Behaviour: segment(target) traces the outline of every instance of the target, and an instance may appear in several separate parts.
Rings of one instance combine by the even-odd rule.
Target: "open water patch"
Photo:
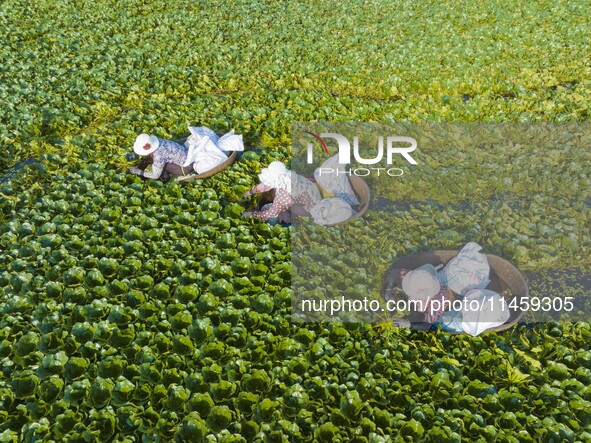
[[[5,183],[17,177],[19,172],[23,170],[26,166],[34,164],[40,162],[33,158],[29,159],[23,160],[17,163],[3,172],[0,176],[0,183]]]

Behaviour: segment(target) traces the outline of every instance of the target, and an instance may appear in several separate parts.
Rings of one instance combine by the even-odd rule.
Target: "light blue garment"
[[[441,326],[442,330],[446,332],[463,332],[462,325],[462,313],[454,310],[450,310],[443,313],[432,325],[432,329],[437,329],[438,326]]]

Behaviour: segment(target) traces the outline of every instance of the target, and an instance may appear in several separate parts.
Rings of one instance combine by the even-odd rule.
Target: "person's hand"
[[[242,194],[242,199],[245,199],[251,195],[250,191],[247,191]]]
[[[252,211],[244,211],[242,214],[242,218],[247,219],[254,217]]]
[[[140,168],[135,167],[131,167],[130,169],[130,173],[137,175],[140,175],[142,171]]]
[[[392,322],[395,327],[402,328],[412,328],[412,324],[408,319],[402,318],[395,318],[391,320],[393,321]]]

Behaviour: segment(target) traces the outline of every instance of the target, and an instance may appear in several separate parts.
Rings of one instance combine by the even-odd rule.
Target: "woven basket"
[[[397,294],[398,297],[406,297],[401,288],[402,279],[400,275],[401,269],[415,269],[425,264],[431,264],[435,266],[446,264],[449,260],[457,255],[459,251],[453,250],[442,250],[433,252],[422,252],[399,258],[396,262],[393,263],[383,277],[381,294],[383,298],[392,298],[392,294]],[[521,298],[528,297],[528,289],[526,281],[520,272],[507,260],[492,254],[486,254],[490,268],[490,282],[486,288],[501,294],[507,290],[511,295],[506,299],[508,304],[515,297],[519,302]],[[519,308],[510,310],[510,317],[504,324],[488,329],[483,332],[499,332],[509,329],[523,317],[524,311]],[[418,316],[410,314],[411,328],[416,329],[426,329],[426,324],[416,320]],[[452,332],[452,334],[458,334],[463,332]],[[518,302],[517,306],[522,305]]]
[[[371,198],[371,195],[369,187],[365,181],[359,177],[355,176],[351,176],[349,179],[351,184],[351,186],[357,197],[360,205],[354,208],[357,212],[354,216],[347,220],[338,224],[348,223],[347,222],[356,218],[364,216],[367,211],[368,211]]]
[[[222,171],[234,163],[238,155],[238,151],[233,151],[231,155],[227,159],[227,160],[210,170],[200,174],[191,174],[184,176],[177,177],[175,180],[178,182],[188,182],[199,179],[209,178]],[[175,141],[182,145],[187,139],[187,137]]]
[[[363,216],[368,211],[371,198],[371,195],[369,187],[365,181],[359,177],[355,176],[351,176],[349,179],[353,190],[355,193],[360,204],[352,208],[357,211],[355,215],[348,219],[338,223],[332,224],[326,226],[332,226],[345,224],[354,219]],[[273,201],[274,197],[274,191],[272,190],[262,194],[257,203],[256,210],[260,210],[264,205]]]

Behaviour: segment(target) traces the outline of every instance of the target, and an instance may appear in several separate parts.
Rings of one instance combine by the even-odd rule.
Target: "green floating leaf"
[[[190,412],[183,420],[178,430],[175,435],[175,440],[179,441],[194,442],[200,442],[209,434],[209,430],[205,421],[195,412]]]
[[[227,428],[232,421],[232,413],[230,409],[226,406],[215,406],[211,408],[211,409],[207,419],[207,423],[210,428],[217,432]]]
[[[315,439],[322,442],[329,443],[337,440],[341,438],[340,436],[340,432],[338,427],[331,423],[326,423],[321,425],[314,431],[314,435]]]
[[[343,414],[343,415],[349,419],[353,419],[357,417],[363,407],[363,403],[357,391],[346,391],[341,398],[340,403],[340,410]]]

